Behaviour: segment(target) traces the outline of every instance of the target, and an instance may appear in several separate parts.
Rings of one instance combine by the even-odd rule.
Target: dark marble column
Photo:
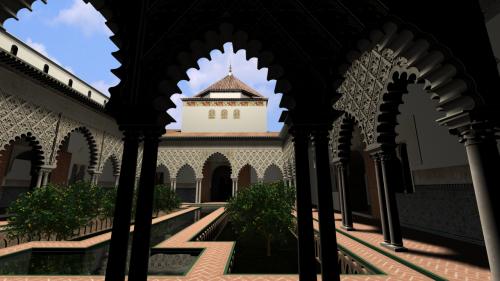
[[[384,242],[386,244],[390,244],[390,237],[388,224],[387,217],[387,211],[385,193],[383,181],[383,175],[382,175],[380,155],[378,154],[371,154],[375,165],[375,172],[377,184],[377,189],[379,205],[380,213],[380,219],[383,236]]]
[[[152,217],[154,190],[156,171],[159,138],[162,130],[153,128],[144,132],[144,144],[141,173],[138,191],[134,231],[131,254],[128,280],[133,281],[146,281],[147,279],[150,251],[150,238]]]
[[[316,268],[316,264],[314,244],[314,235],[312,213],[312,205],[309,166],[308,150],[309,136],[309,131],[306,127],[292,126],[290,132],[293,137],[295,158],[296,172],[297,218],[298,251],[299,277],[301,281],[317,281]]]
[[[395,186],[394,186],[397,182],[391,175],[392,166],[396,160],[395,157],[395,146],[381,152],[380,156],[381,162],[380,162],[383,179],[384,191],[386,205],[387,215],[387,222],[389,230],[390,244],[388,245],[382,244],[393,250],[398,252],[407,250],[403,245],[403,241],[402,237],[398,211],[395,190]]]
[[[334,166],[335,166],[336,173],[337,177],[336,176],[337,187],[339,194],[340,212],[341,210],[342,225],[346,224],[345,223],[345,214],[343,198],[343,193],[341,180],[340,169],[340,162],[335,162]]]
[[[349,190],[348,179],[347,170],[348,162],[345,160],[341,160],[339,163],[339,176],[341,185],[342,193],[342,197],[344,209],[344,219],[343,223],[342,228],[349,231],[354,229],[353,224],[351,204],[350,189]]]
[[[315,151],[315,156],[318,200],[320,241],[321,249],[321,272],[323,281],[340,281],[340,276],[339,267],[337,266],[338,262],[337,245],[334,216],[332,187],[330,171],[329,148],[329,129],[326,125],[324,128],[316,128],[313,132],[313,139]]]
[[[107,281],[119,281],[125,279],[125,271],[128,247],[128,243],[130,223],[136,171],[139,140],[139,132],[132,128],[126,128],[124,132],[122,161],[119,182],[119,186],[117,190],[112,232],[110,244],[105,279]]]
[[[495,211],[495,206],[500,198],[500,178],[499,174],[500,158],[493,130],[486,128],[477,128],[473,127],[468,129],[462,133],[462,140],[465,145],[477,203],[479,212],[481,225],[486,247],[492,280],[500,280],[500,217],[499,213]]]

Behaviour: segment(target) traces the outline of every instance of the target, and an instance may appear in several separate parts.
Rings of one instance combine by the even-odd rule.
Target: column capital
[[[459,142],[465,144],[465,146],[476,144],[486,143],[491,142],[496,142],[496,140],[500,136],[496,135],[499,131],[498,129],[494,128],[493,124],[487,121],[478,121],[476,122],[472,122],[466,126],[456,129],[456,132],[458,132]]]

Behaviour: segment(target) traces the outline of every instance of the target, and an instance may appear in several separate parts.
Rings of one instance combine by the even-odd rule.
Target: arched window
[[[89,90],[87,95],[89,99],[90,98],[92,97],[92,92],[90,91]]]
[[[240,119],[240,111],[239,109],[235,109],[233,112],[233,119]]]
[[[208,118],[211,119],[215,119],[215,111],[214,109],[210,109],[208,114]]]
[[[71,79],[69,79],[68,84],[69,87],[72,87],[73,85],[73,80]]]
[[[228,111],[225,109],[224,108],[221,112],[221,119],[227,119],[228,117]]]
[[[15,56],[17,56],[18,51],[18,47],[16,45],[12,45],[11,48],[11,54]]]
[[[45,64],[43,68],[43,72],[48,73],[49,71],[49,65]]]

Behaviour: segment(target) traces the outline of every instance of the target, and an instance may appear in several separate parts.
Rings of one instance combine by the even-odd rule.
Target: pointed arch
[[[237,174],[236,175],[238,179],[238,190],[241,190],[245,188],[258,181],[258,176],[257,171],[254,166],[251,166],[253,165],[246,163],[248,164],[245,164],[239,169]]]
[[[158,164],[156,170],[156,184],[161,184],[165,185],[170,186],[171,174],[170,170],[168,168],[165,164]]]
[[[283,176],[283,170],[275,163],[273,163],[266,167],[263,178],[264,182],[268,182],[283,181],[284,177]]]
[[[208,163],[211,158],[213,159],[214,157],[219,156],[229,163],[229,167],[231,171],[231,174],[234,170],[234,166],[230,159],[224,152],[216,151],[207,156],[203,162],[202,162],[203,164],[201,168],[201,173],[202,175],[204,170],[205,171],[207,163]]]

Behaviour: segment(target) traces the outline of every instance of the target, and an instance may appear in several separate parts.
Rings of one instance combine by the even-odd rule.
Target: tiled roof
[[[242,92],[247,95],[254,98],[266,98],[260,94],[256,91],[233,75],[233,74],[229,73],[229,74],[220,80],[211,85],[207,88],[193,97],[202,97],[207,94],[211,92]]]

